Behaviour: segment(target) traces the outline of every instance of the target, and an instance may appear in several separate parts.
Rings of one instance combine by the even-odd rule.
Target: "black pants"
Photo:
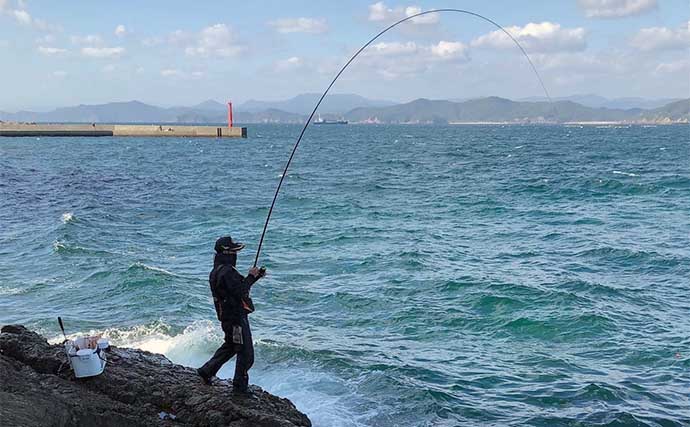
[[[243,391],[247,389],[248,383],[248,371],[252,366],[254,362],[254,353],[252,337],[248,319],[245,315],[239,322],[220,322],[224,333],[224,343],[215,353],[209,361],[199,369],[207,376],[211,377],[216,374],[221,367],[234,356],[237,354],[233,384],[236,388]],[[242,329],[242,338],[243,344],[233,344],[233,326],[238,324]]]

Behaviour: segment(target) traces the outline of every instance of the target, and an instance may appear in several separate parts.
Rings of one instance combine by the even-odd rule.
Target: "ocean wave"
[[[625,289],[621,289],[605,284],[581,280],[571,280],[558,284],[558,287],[569,291],[576,295],[580,296],[584,293],[590,298],[600,299],[602,297],[612,297],[625,298],[627,295]]]
[[[89,250],[85,248],[76,245],[72,245],[60,240],[55,240],[53,243],[53,252],[60,254],[72,254],[89,252]]]
[[[63,224],[66,224],[72,222],[76,219],[73,213],[71,212],[66,212],[61,215],[61,220]]]
[[[491,295],[485,295],[480,298],[473,306],[474,309],[486,315],[492,314],[497,315],[501,313],[510,313],[521,308],[525,307],[525,303],[519,299],[513,298],[507,296]]]
[[[619,248],[607,246],[581,251],[575,254],[576,257],[587,258],[594,258],[598,260],[606,260],[615,263],[617,268],[622,268],[631,267],[638,268],[646,266],[652,266],[656,268],[673,268],[682,265],[686,265],[690,261],[684,257],[672,255],[664,255],[653,251],[635,250],[627,248]]]
[[[27,291],[24,289],[17,288],[13,287],[10,287],[0,286],[0,296],[8,296],[19,295],[24,293]]]
[[[621,427],[625,426],[644,427],[686,427],[690,417],[685,417],[685,419],[676,419],[669,417],[643,416],[609,408],[602,410],[594,410],[587,408],[578,415],[564,416],[537,416],[526,419],[525,425],[550,427],[553,426],[576,426],[607,427]]]
[[[72,339],[81,335],[100,335],[108,339],[112,345],[123,347],[134,348],[164,355],[176,363],[188,366],[200,366],[207,357],[222,341],[221,329],[212,321],[195,321],[177,334],[173,334],[173,328],[164,321],[160,320],[146,324],[129,327],[119,328],[94,329],[78,333],[68,334],[68,338]],[[48,340],[54,343],[62,341],[62,336]]]
[[[55,253],[67,255],[85,254],[96,255],[112,255],[113,253],[105,250],[99,249],[94,249],[88,248],[73,244],[60,240],[55,240],[53,243],[53,250]]]
[[[326,370],[320,368],[313,362],[324,356],[294,345],[268,340],[253,340],[258,354],[256,366],[251,371],[252,382],[277,395],[287,397],[311,418],[315,425],[321,425],[349,427],[369,425],[356,419],[374,416],[377,411],[367,411],[363,414],[357,413],[352,409],[353,401],[359,399],[356,393],[346,379],[341,378]],[[197,367],[202,365],[222,343],[222,332],[217,322],[206,320],[195,321],[178,333],[165,321],[159,320],[152,323],[130,327],[86,331],[87,335],[100,335],[109,339],[111,345],[138,349],[164,355],[173,362],[184,366]],[[230,361],[216,375],[222,379],[232,378],[234,368],[234,361]],[[62,335],[49,340],[53,343],[62,343]],[[67,338],[74,338],[80,334],[70,334]]]
[[[631,195],[653,194],[665,191],[665,187],[656,183],[642,183],[626,181],[622,181],[614,179],[596,178],[592,178],[586,180],[583,184],[584,189],[591,192],[608,194]]]
[[[630,177],[638,177],[639,175],[632,173],[615,170],[612,171],[613,174],[629,176]]]
[[[599,314],[584,313],[580,314],[544,319],[535,319],[523,316],[509,321],[500,327],[500,331],[507,332],[515,337],[531,338],[535,339],[559,342],[564,342],[576,340],[583,337],[588,337],[595,336],[609,332],[615,329],[615,322],[606,316]]]
[[[128,267],[128,272],[143,271],[150,271],[168,276],[175,277],[181,277],[174,273],[159,267],[151,266],[141,262],[135,262]]]

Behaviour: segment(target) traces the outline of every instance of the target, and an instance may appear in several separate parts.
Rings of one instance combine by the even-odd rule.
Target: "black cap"
[[[216,241],[214,249],[217,253],[222,254],[230,254],[235,253],[243,249],[246,246],[242,243],[238,242],[234,242],[230,236],[225,236],[220,238]]]

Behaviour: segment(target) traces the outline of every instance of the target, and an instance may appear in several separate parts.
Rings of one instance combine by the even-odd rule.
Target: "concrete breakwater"
[[[13,137],[38,137],[42,136],[49,137],[102,137],[106,136],[125,137],[208,137],[223,138],[228,137],[247,138],[247,127],[229,127],[182,125],[125,125],[103,124],[35,124],[0,123],[0,136]]]

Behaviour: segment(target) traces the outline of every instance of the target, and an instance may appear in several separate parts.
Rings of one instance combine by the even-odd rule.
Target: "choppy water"
[[[253,290],[258,310],[252,318],[258,356],[251,381],[294,401],[319,426],[453,426],[457,425],[532,426],[690,426],[690,135],[688,126],[611,128],[436,126],[348,126],[311,128],[287,180],[261,258],[271,274]],[[272,193],[298,128],[294,126],[251,126],[248,140],[178,139],[0,139],[0,323],[22,322],[52,337],[59,335],[55,317],[62,314],[71,332],[95,330],[107,333],[117,343],[162,352],[178,363],[199,366],[220,343],[207,283],[214,239],[226,232],[249,244],[240,261],[242,270],[249,266]],[[231,376],[231,364],[220,373]]]

